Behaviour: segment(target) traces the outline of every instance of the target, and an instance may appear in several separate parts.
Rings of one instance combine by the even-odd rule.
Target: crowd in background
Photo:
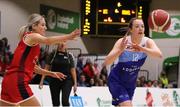
[[[176,88],[176,86],[174,86],[171,84],[170,84],[166,75],[165,72],[162,72],[158,79],[159,80],[146,80],[145,76],[142,76],[137,79],[137,85],[136,83],[137,87],[150,87],[165,88]]]
[[[13,55],[10,51],[10,45],[8,44],[8,40],[5,36],[4,38],[0,39],[0,76],[3,76],[6,70],[6,69],[10,63],[12,59]]]
[[[103,65],[99,64],[97,60],[93,60],[89,58],[84,59],[80,54],[77,58],[76,69],[78,82],[78,86],[82,87],[101,86],[107,86],[107,80],[108,72],[109,72],[107,68],[101,66]],[[169,88],[174,88],[178,87],[171,84],[170,84],[166,74],[166,72],[162,71],[158,79],[159,80],[148,80],[143,76],[138,77],[137,82],[137,87],[150,87]],[[2,78],[7,68],[10,63],[14,53],[10,52],[10,47],[8,43],[8,39],[4,37],[5,38],[0,39],[0,75]],[[48,54],[48,48],[41,48],[41,53],[39,59],[39,63],[43,69],[46,63],[46,58]],[[41,77],[40,75],[36,74],[35,73],[34,78],[31,82],[33,84],[39,84]],[[44,80],[44,84],[48,85],[48,78]]]
[[[93,63],[90,58],[87,58],[85,62],[85,64],[83,64],[83,59],[84,61],[83,57],[79,56],[77,62],[76,71],[77,69],[78,81],[78,86],[85,86],[89,87],[94,86],[106,86],[107,84],[107,79],[108,71],[106,67],[102,67],[102,66],[98,64],[96,60]]]

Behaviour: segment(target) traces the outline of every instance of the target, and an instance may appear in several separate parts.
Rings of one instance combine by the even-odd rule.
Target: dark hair
[[[128,28],[131,29],[132,29],[133,24],[134,20],[139,19],[135,17],[133,18],[129,21],[129,23]]]
[[[3,51],[4,47],[4,42],[1,38],[0,40],[0,51]]]
[[[126,33],[126,35],[129,35],[130,31],[131,28],[132,30],[133,22],[138,19],[140,18],[133,17],[135,18],[131,18],[131,20],[129,22],[128,29]]]
[[[3,47],[4,46],[4,42],[1,38],[0,40],[0,47]]]
[[[5,37],[3,37],[2,40],[4,41],[4,45],[7,46],[8,46],[8,39]]]

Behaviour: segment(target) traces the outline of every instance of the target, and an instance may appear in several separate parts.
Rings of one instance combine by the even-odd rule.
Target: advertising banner
[[[141,87],[137,87],[134,94],[132,102],[133,103],[133,107],[180,107],[180,89],[176,88],[167,89],[157,88],[151,88]],[[72,92],[71,92],[69,100],[71,107],[114,107],[111,103],[112,99],[111,95],[108,89],[108,87],[78,87],[77,92],[77,96],[74,96],[73,90]],[[39,90],[38,85],[30,85],[34,94],[37,98],[43,107],[44,106],[52,106],[52,101],[50,93],[49,86],[47,85],[44,86],[43,89]],[[62,101],[61,99],[61,95],[60,97],[60,101]],[[0,90],[1,92],[1,88],[0,87]],[[1,83],[0,86],[1,87]]]
[[[53,7],[45,5],[42,5],[41,3],[40,8],[40,14],[45,16],[48,30],[49,31],[60,33],[66,33],[66,34],[71,32],[77,28],[79,28],[80,24],[79,18],[79,14],[78,12],[74,12],[66,10]]]

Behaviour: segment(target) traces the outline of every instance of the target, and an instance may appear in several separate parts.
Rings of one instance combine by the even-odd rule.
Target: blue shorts
[[[113,101],[112,99],[112,105],[113,105],[117,106],[120,102],[121,103],[125,101],[132,100],[132,99],[134,92],[135,88],[127,88],[118,82],[109,82],[108,84],[109,90],[112,96]]]

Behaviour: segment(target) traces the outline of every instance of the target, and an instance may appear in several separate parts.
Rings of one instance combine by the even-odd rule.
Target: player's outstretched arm
[[[28,36],[28,40],[27,38],[26,43],[31,44],[29,45],[34,44],[42,44],[40,43],[49,45],[58,43],[63,41],[72,40],[80,36],[80,31],[81,33],[80,29],[77,29],[75,30],[69,34],[62,35],[56,36],[52,36],[46,37],[41,35],[37,33],[33,33],[29,34],[31,36]]]
[[[35,64],[34,72],[41,75],[48,76],[49,76],[60,79],[61,81],[61,79],[65,79],[67,76],[62,73],[58,72],[51,72],[45,69],[42,69],[40,66],[36,65]]]
[[[127,41],[126,37],[128,36],[124,36],[124,37],[118,40],[115,44],[113,48],[108,55],[107,55],[103,64],[103,66],[109,65],[113,63],[117,58],[125,49],[127,45]]]
[[[147,42],[147,47],[142,47],[138,45],[134,44],[131,46],[136,50],[141,51],[146,53],[148,55],[153,57],[162,58],[162,53],[158,47],[152,39],[149,39]]]

